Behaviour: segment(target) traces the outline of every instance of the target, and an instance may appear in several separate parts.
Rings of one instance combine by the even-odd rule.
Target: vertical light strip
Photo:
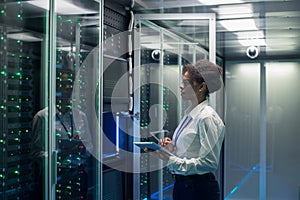
[[[260,117],[260,168],[259,195],[259,199],[261,200],[265,200],[266,198],[266,147],[267,143],[266,132],[266,68],[264,63],[261,63],[260,66]]]
[[[184,42],[183,44],[182,40],[178,40],[178,50],[179,48],[178,55],[178,67],[179,65],[178,72],[178,86],[180,86],[181,81],[182,77],[182,67],[183,69],[182,62],[183,53],[184,46]],[[176,123],[178,124],[180,121],[182,116],[182,98],[179,98],[177,105],[178,106],[177,113],[177,119]],[[177,93],[179,97],[181,93],[181,91],[180,87],[178,87],[177,88]]]
[[[49,86],[49,75],[48,77],[49,69],[49,53],[50,45],[49,41],[50,35],[50,27],[49,10],[45,10],[47,11],[44,11],[45,15],[44,23],[45,23],[44,27],[43,46],[42,59],[41,76],[42,74],[41,81],[41,87],[42,89],[40,97],[41,99],[41,107],[45,108],[48,107],[49,103],[49,94],[48,92],[50,87]],[[50,174],[47,167],[44,167],[42,171],[44,189],[43,187],[43,199],[48,200],[49,186],[48,182],[49,180],[49,174]],[[44,128],[42,132],[44,138],[45,138],[44,142],[42,142],[42,145],[44,145],[45,152],[49,152],[48,139],[49,141],[49,128],[48,123],[44,123]],[[42,161],[42,165],[47,166],[49,166],[48,158],[44,157],[46,158]],[[46,116],[46,121],[48,120],[49,122],[49,114],[47,118]]]
[[[96,148],[96,152],[98,163],[97,161],[96,168],[97,166],[96,175],[96,199],[101,200],[103,199],[103,169],[102,165],[103,161],[103,129],[102,131],[103,123],[103,114],[102,116],[103,108],[103,55],[103,30],[104,18],[103,20],[104,12],[104,1],[102,0],[98,0],[99,4],[99,25],[98,23],[99,29],[99,33],[98,38],[99,36],[99,40],[98,48],[99,46],[98,57],[98,63],[99,61],[97,78],[98,88],[97,86],[98,99],[99,99],[97,103],[99,108],[97,112],[98,116],[99,116],[98,120],[98,124],[96,132],[98,133],[97,143]]]
[[[116,140],[116,145],[115,143],[116,147],[116,152],[119,152],[119,142],[120,132],[119,134],[120,127],[119,129],[120,125],[120,116],[118,115],[116,115],[116,136],[115,134]]]
[[[209,60],[214,63],[216,63],[216,22],[215,18],[216,20],[216,15],[213,13],[212,13],[210,18],[209,19]]]
[[[56,106],[55,108],[56,102],[56,35],[57,19],[55,7],[56,0],[50,0],[50,18],[49,45],[50,49],[49,50],[49,63],[48,67],[49,81],[49,85],[48,89],[49,93],[49,104],[48,102],[49,110],[49,116],[48,121],[49,119],[48,140],[48,169],[49,176],[48,183],[48,192],[47,199],[55,199],[55,193],[57,173],[56,162],[57,158],[56,147],[56,138],[55,129],[55,118]]]
[[[164,81],[163,77],[164,67],[164,46],[163,48],[164,42],[164,32],[161,28],[160,30],[160,46],[161,58],[159,61],[159,67],[158,74],[159,84],[160,84],[159,88],[161,88],[158,95],[159,100],[158,98],[159,106],[160,104],[163,108],[164,100]],[[163,200],[163,162],[162,160],[158,160],[159,164],[158,179],[158,188],[160,193],[159,194],[159,200]],[[163,123],[162,125],[163,117],[163,111],[160,109],[158,109],[158,130],[162,130],[163,128]]]
[[[216,23],[215,18],[216,20],[216,15],[212,13],[210,16],[209,21],[209,61],[213,63],[216,63]],[[209,98],[209,102],[212,107],[217,110],[216,106],[217,104],[216,93],[212,93]]]

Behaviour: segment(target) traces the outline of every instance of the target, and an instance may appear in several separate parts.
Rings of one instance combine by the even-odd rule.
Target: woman
[[[221,148],[224,137],[224,124],[214,109],[208,105],[208,100],[209,94],[214,92],[220,89],[222,85],[222,81],[220,75],[221,68],[206,60],[201,60],[194,65],[190,64],[183,67],[183,79],[180,86],[182,99],[191,101],[191,105],[187,110],[186,114],[181,121],[176,129],[172,138],[165,138],[160,141],[160,145],[167,149],[174,154],[170,156],[158,150],[160,158],[168,162],[168,166],[174,177],[175,182],[174,186],[173,195],[173,200],[191,200],[195,199],[212,200],[220,200],[220,194],[219,186],[212,172],[217,170]]]

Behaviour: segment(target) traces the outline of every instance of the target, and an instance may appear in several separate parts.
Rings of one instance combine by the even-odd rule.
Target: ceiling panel
[[[135,0],[135,6],[134,8],[136,13],[204,13],[208,12],[216,13],[217,19],[217,51],[219,55],[224,57],[228,60],[233,59],[247,59],[245,52],[248,44],[255,43],[260,49],[262,56],[271,58],[278,57],[285,57],[300,58],[300,46],[299,42],[300,30],[300,0],[229,0],[216,1],[198,0]],[[197,42],[207,42],[203,39],[201,34],[207,31],[197,27],[188,27],[175,25],[167,21],[163,23],[168,29],[174,27],[174,31],[183,33]],[[238,22],[241,20],[243,21],[235,27],[231,26]],[[204,5],[205,1],[210,3],[210,5]],[[221,4],[217,5],[211,5],[216,2]],[[206,44],[200,44],[205,47]]]

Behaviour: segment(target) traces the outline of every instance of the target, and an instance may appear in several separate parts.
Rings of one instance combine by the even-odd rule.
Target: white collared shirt
[[[223,122],[214,109],[208,105],[208,101],[205,100],[194,108],[186,115],[183,118],[176,129],[174,133],[172,141],[175,146],[174,156],[169,157],[168,166],[175,174],[187,175],[208,173],[216,170],[218,166],[220,154],[225,132],[225,127]]]

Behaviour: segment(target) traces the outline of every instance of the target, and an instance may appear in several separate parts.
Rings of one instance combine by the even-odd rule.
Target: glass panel
[[[56,1],[57,23],[56,32],[57,30],[56,40],[56,108],[55,121],[57,160],[57,170],[56,199],[96,199],[96,185],[97,181],[96,167],[97,161],[95,157],[95,151],[99,137],[97,128],[96,104],[95,102],[97,87],[99,60],[99,23],[101,23],[99,11],[99,3],[92,0],[84,1],[71,1],[62,0]]]
[[[162,78],[160,72],[161,68],[162,46],[161,42],[162,38],[160,31],[146,24],[142,23],[140,43],[141,47],[141,66],[140,71],[141,75],[140,90],[140,106],[141,110],[140,129],[140,135],[141,141],[146,141],[150,139],[156,142],[155,138],[151,138],[150,131],[157,131],[161,130],[160,118],[157,112],[161,112],[160,108],[154,106],[160,104],[161,94],[162,88],[160,83]],[[159,179],[159,172],[157,168],[159,164],[158,160],[152,159],[148,154],[142,153],[140,159],[141,166],[140,167],[144,173],[140,173],[140,197],[136,198],[143,199],[148,198],[159,190],[158,177]],[[150,110],[151,106],[153,106],[151,114],[150,115]],[[154,168],[152,170],[146,170],[149,168]],[[150,182],[155,184],[149,184]],[[147,172],[151,171],[151,173]]]
[[[140,67],[140,117],[140,135],[135,136],[142,141],[157,141],[153,134],[158,138],[162,138],[166,136],[172,137],[173,131],[175,130],[183,112],[188,106],[187,102],[182,103],[180,95],[181,70],[182,66],[188,63],[195,63],[197,59],[208,58],[208,52],[202,48],[198,46],[198,40],[200,36],[196,30],[198,27],[193,23],[191,27],[196,34],[190,34],[189,24],[182,23],[182,20],[176,20],[168,21],[168,24],[172,23],[174,25],[170,30],[160,27],[155,24],[155,20],[141,20],[140,39],[140,58],[141,62]],[[157,159],[142,152],[140,159],[140,176],[140,195],[139,199],[156,199],[161,196],[165,199],[172,199],[173,181],[172,177],[167,168]],[[208,20],[198,20],[201,25],[200,21],[207,21],[203,26],[207,26],[202,32],[208,39]],[[181,37],[184,33],[186,37]]]
[[[260,108],[260,63],[240,64],[232,63],[228,62],[226,69],[226,93],[227,111],[226,115],[225,158],[224,164],[225,170],[224,191],[225,199],[259,199],[259,186],[260,138],[260,124],[259,120]]]
[[[300,126],[299,122],[300,114],[300,96],[298,89],[300,82],[300,63],[284,62],[273,63],[266,63],[267,107],[267,199],[273,200],[288,199],[298,199],[299,197],[300,176],[299,172],[300,166],[300,159],[299,155],[300,149],[299,145],[300,137],[299,132]]]
[[[1,128],[0,139],[1,156],[0,167],[0,199],[31,199],[38,198],[42,199],[44,182],[47,172],[43,171],[45,158],[46,142],[45,134],[47,130],[46,124],[42,123],[38,130],[36,126],[32,126],[38,119],[33,117],[39,110],[47,106],[47,78],[45,74],[47,67],[46,59],[48,46],[47,41],[49,35],[47,31],[48,12],[41,8],[35,6],[29,2],[25,1],[3,0],[0,4],[0,71],[1,86],[0,100],[1,98],[0,109]],[[44,1],[46,5],[49,2]]]

